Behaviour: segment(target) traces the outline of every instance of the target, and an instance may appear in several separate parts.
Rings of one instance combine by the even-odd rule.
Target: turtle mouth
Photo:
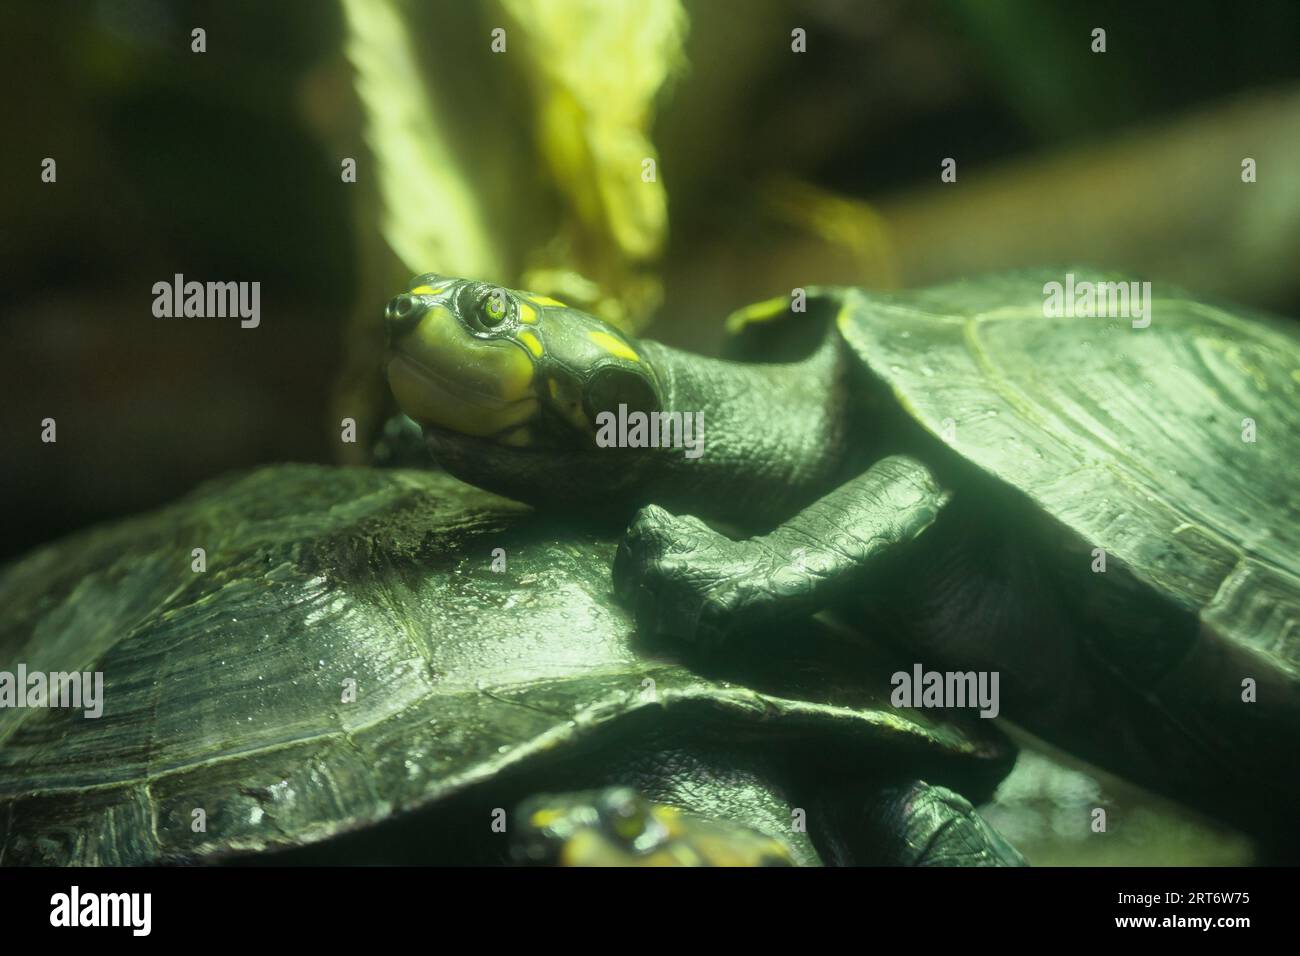
[[[527,430],[530,440],[526,443],[508,439],[514,436],[500,434],[476,435],[443,425],[420,422],[426,443],[437,461],[517,462],[521,466],[557,471],[569,466],[576,473],[585,473],[590,465],[612,456],[609,451],[597,449],[586,436],[569,437],[552,435],[553,430],[546,427],[546,415],[540,412],[517,430]]]
[[[467,435],[461,430],[424,423],[424,439],[433,459],[451,475],[480,488],[527,503],[594,516],[609,513],[625,518],[638,499],[645,466],[638,449],[603,449],[581,444],[570,447],[543,442],[513,443],[496,438]]]
[[[539,411],[535,365],[526,348],[508,337],[476,333],[441,301],[400,296],[390,304],[386,317],[390,345],[387,375],[393,395],[404,412],[422,425],[434,425],[477,437],[496,436],[499,441],[521,443],[526,440],[527,424]]]
[[[546,455],[546,449],[530,446],[507,446],[496,440],[491,436],[479,436],[468,434],[457,429],[421,421],[424,438],[437,459],[444,454],[472,454],[477,450],[505,451],[511,455],[525,457]]]
[[[402,350],[394,350],[388,356],[390,377],[392,376],[394,363],[399,365],[399,374],[410,374],[421,380],[423,384],[435,389],[453,394],[459,397],[488,405],[501,405],[509,403],[482,387],[477,387],[439,371]]]
[[[539,402],[530,390],[514,398],[495,394],[487,387],[478,387],[453,374],[436,368],[401,349],[392,351],[387,366],[387,375],[390,387],[399,405],[406,414],[427,428],[484,439],[505,436],[525,425],[539,413]]]

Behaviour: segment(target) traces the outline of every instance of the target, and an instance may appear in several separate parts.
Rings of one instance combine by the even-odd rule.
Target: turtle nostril
[[[396,297],[389,302],[385,310],[385,318],[390,337],[405,333],[415,326],[426,310],[422,302],[415,297],[405,294]]]
[[[412,299],[409,295],[399,295],[390,301],[386,310],[386,317],[389,319],[400,319],[406,317],[414,307],[414,303]]]

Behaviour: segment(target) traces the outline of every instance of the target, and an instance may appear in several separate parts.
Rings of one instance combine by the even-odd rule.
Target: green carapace
[[[388,305],[391,389],[445,469],[467,481],[554,512],[603,512],[632,519],[616,556],[612,582],[644,640],[707,649],[719,660],[775,652],[752,634],[829,609],[866,637],[887,642],[925,671],[998,675],[1000,715],[1067,750],[1280,845],[1295,841],[1300,721],[1300,343],[1293,325],[1246,309],[1205,303],[1157,285],[1143,303],[1117,294],[1143,291],[1125,277],[1074,270],[986,277],[898,295],[826,287],[745,309],[732,318],[734,360],[712,359],[637,340],[558,302],[469,280],[423,275]],[[811,663],[818,652],[791,632],[784,652]],[[1060,309],[1062,286],[1100,293]]]
[[[835,629],[809,622],[775,632],[770,648],[710,665],[644,643],[610,591],[616,536],[560,522],[436,472],[287,465],[217,480],[161,511],[88,531],[39,549],[0,572],[0,672],[103,675],[97,706],[0,708],[0,864],[109,865],[214,861],[611,864],[1020,863],[1020,857],[973,811],[1011,766],[1014,751],[999,731],[973,715],[895,710],[887,675],[906,663],[878,648],[871,657]]]

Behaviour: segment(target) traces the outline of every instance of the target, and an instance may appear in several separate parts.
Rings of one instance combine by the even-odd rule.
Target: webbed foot
[[[617,598],[632,611],[640,634],[651,636],[664,636],[713,647],[757,622],[774,598],[772,574],[779,562],[752,542],[734,542],[692,516],[676,516],[653,504],[641,510],[628,529],[615,558],[613,576]]]
[[[722,643],[733,635],[777,620],[815,613],[856,592],[872,573],[872,569],[929,527],[949,498],[926,467],[914,459],[893,455],[840,486],[767,535],[734,542],[692,516],[675,516],[658,506],[643,507],[630,526],[614,562],[614,581],[617,598],[633,612],[639,632],[707,645]]]

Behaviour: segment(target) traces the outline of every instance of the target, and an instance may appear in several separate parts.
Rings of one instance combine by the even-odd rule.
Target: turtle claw
[[[744,625],[745,611],[753,604],[753,596],[763,593],[768,575],[753,559],[745,545],[726,538],[693,516],[676,516],[656,505],[644,507],[631,523],[616,555],[613,571],[616,598],[632,611],[639,634],[707,646],[719,645]]]

